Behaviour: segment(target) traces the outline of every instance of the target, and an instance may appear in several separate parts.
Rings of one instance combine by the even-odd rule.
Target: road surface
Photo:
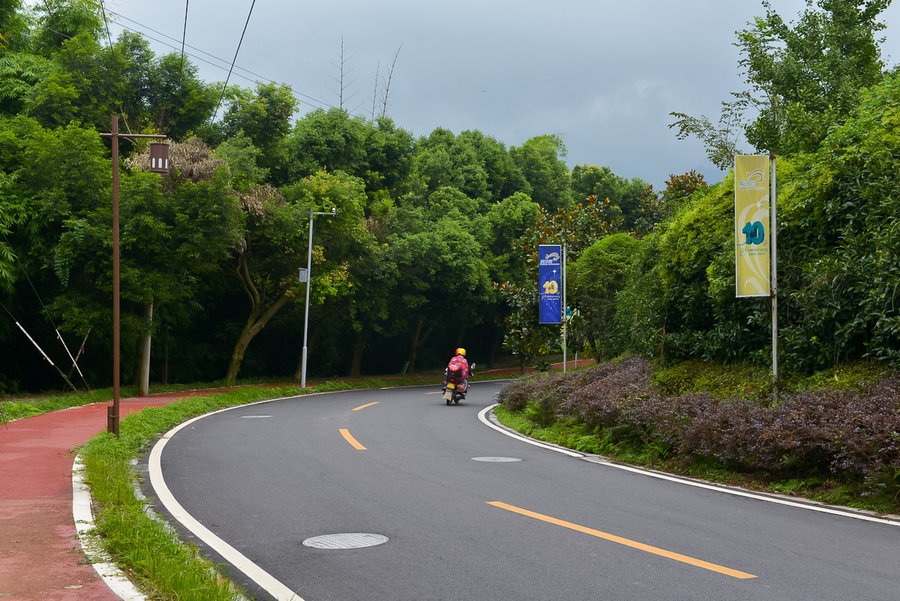
[[[636,600],[695,601],[751,600],[882,601],[900,598],[900,526],[774,503],[626,471],[532,445],[495,431],[477,417],[493,403],[502,383],[474,383],[467,399],[457,406],[445,406],[437,387],[342,392],[293,398],[230,409],[189,422],[161,441],[149,458],[148,496],[157,497],[160,510],[256,599],[302,599],[306,601]]]

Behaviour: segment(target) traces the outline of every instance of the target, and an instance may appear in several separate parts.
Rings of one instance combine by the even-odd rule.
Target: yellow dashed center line
[[[576,524],[517,507],[501,502],[489,502],[487,504],[512,512],[583,533],[626,546],[715,572],[740,579],[746,579],[757,578],[754,575],[662,549]]]
[[[357,411],[379,404],[379,402],[370,402],[372,403],[365,404],[361,406],[354,408],[353,411]]]
[[[353,447],[358,450],[366,450],[366,447],[360,443],[350,434],[349,430],[343,428],[339,430],[344,439]]]

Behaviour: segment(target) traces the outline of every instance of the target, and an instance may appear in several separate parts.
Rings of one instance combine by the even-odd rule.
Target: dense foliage
[[[700,358],[721,362],[767,364],[771,355],[769,300],[734,298],[732,175],[711,186],[696,171],[670,177],[662,191],[595,165],[566,166],[564,141],[557,135],[538,136],[511,148],[481,132],[439,129],[418,139],[385,116],[370,120],[335,108],[305,111],[285,84],[223,89],[198,80],[196,67],[174,55],[157,57],[138,34],[106,40],[99,5],[81,0],[54,0],[29,9],[14,1],[0,9],[0,220],[0,392],[54,388],[79,377],[68,355],[78,356],[85,382],[100,386],[110,381],[111,314],[111,154],[105,133],[117,113],[123,131],[168,134],[175,171],[164,178],[147,172],[147,144],[123,138],[121,146],[122,364],[126,373],[148,366],[152,379],[177,381],[300,376],[305,290],[297,271],[305,265],[313,225],[308,341],[310,374],[324,376],[441,369],[451,349],[463,345],[484,366],[510,350],[525,364],[546,366],[546,355],[560,351],[560,327],[537,324],[537,245],[565,244],[568,276],[567,339],[571,350],[603,359],[630,353],[672,360]],[[802,373],[863,356],[900,364],[900,324],[897,191],[898,74],[884,74],[875,36],[885,1],[823,0],[790,29],[771,9],[738,37],[751,94],[769,99],[757,120],[743,124],[751,141],[789,153],[779,158],[779,281],[782,371]],[[21,328],[57,363],[49,366]],[[788,84],[796,78],[806,83],[799,92]]]
[[[669,126],[677,129],[679,140],[694,135],[705,143],[710,160],[724,170],[730,168],[735,154],[746,154],[740,150],[742,136],[759,152],[782,155],[816,151],[832,126],[840,123],[855,107],[859,90],[877,84],[886,72],[880,56],[878,32],[886,27],[878,18],[892,0],[806,0],[807,7],[796,22],[790,25],[764,0],[765,16],[755,18],[745,29],[738,32],[735,44],[741,51],[740,67],[745,77],[746,88],[732,93],[733,100],[723,102],[718,126],[705,116],[695,117],[679,112],[670,113],[677,119]]]

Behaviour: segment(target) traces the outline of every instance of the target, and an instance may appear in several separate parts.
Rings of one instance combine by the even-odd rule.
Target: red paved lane
[[[0,598],[21,601],[68,601],[72,600],[115,601],[119,599],[99,577],[92,566],[87,563],[76,533],[72,510],[73,491],[71,474],[74,460],[72,450],[106,428],[108,403],[70,409],[15,421],[0,427]],[[172,401],[174,397],[149,397],[141,399],[123,399],[120,403],[122,417],[148,406],[162,406]]]

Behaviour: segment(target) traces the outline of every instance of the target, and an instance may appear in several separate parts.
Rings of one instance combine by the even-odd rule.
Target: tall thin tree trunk
[[[146,396],[149,392],[149,382],[152,334],[153,314],[154,307],[152,302],[145,306],[145,315],[147,322],[147,330],[141,339],[140,368],[139,396]]]
[[[368,332],[363,329],[358,335],[353,348],[353,353],[350,370],[349,377],[354,378],[360,377],[361,373],[361,363],[367,342],[368,336]]]
[[[262,294],[254,283],[249,267],[248,259],[246,254],[240,254],[235,272],[242,284],[251,304],[251,311],[239,336],[232,353],[226,373],[225,379],[227,384],[235,384],[244,355],[251,341],[267,324],[278,311],[294,298],[290,293],[286,292],[274,303],[268,304],[265,288]]]
[[[253,337],[252,330],[249,321],[243,328],[234,347],[231,358],[225,378],[226,384],[235,384],[244,355],[249,344]]]
[[[227,384],[235,384],[244,355],[252,339],[263,329],[279,310],[291,300],[291,296],[285,293],[274,303],[267,308],[260,304],[254,303],[249,316],[238,338],[231,356],[225,379]]]
[[[425,328],[425,318],[420,316],[417,321],[411,340],[411,346],[407,370],[409,374],[415,374],[415,365],[419,349],[423,346],[433,330],[433,324]]]

